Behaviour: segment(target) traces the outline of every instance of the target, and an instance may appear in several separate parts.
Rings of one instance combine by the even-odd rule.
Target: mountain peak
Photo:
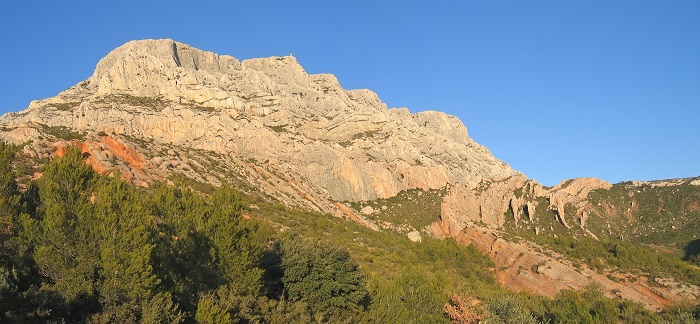
[[[89,80],[89,88],[100,94],[119,93],[128,93],[138,96],[157,97],[155,96],[174,97],[185,86],[199,83],[201,78],[206,75],[230,74],[241,69],[241,64],[237,59],[226,55],[220,56],[214,53],[197,49],[185,44],[179,43],[169,39],[141,40],[129,42],[112,51],[98,63],[96,68]]]
[[[205,51],[168,39],[131,41],[114,50],[101,60],[90,78],[52,98],[34,102],[25,113],[9,116],[0,123],[11,129],[32,123],[65,128],[87,133],[122,135],[186,149],[198,149],[241,160],[233,169],[244,167],[247,160],[274,161],[260,167],[267,175],[285,173],[277,182],[270,183],[270,196],[297,195],[318,208],[323,200],[352,201],[391,197],[401,191],[414,188],[437,189],[457,183],[473,187],[483,180],[501,180],[518,173],[468,137],[467,129],[458,118],[436,111],[412,114],[406,109],[389,109],[371,90],[345,90],[333,74],[309,75],[293,56],[257,58],[240,61],[233,57]],[[44,128],[32,126],[32,131],[16,131],[5,138],[31,140],[31,136],[46,136]],[[223,169],[216,177],[230,173],[231,169]],[[292,189],[279,191],[281,187],[289,185]],[[164,157],[152,156],[160,162]],[[253,178],[245,181],[261,181]]]

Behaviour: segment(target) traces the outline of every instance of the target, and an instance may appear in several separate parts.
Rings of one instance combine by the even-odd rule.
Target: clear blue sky
[[[570,177],[597,177],[612,182],[700,176],[700,1],[344,1],[150,1],[17,1],[0,1],[0,112],[23,110],[32,99],[48,98],[90,76],[98,60],[129,39],[170,38],[199,48],[244,59],[293,53],[309,73],[334,73],[346,89],[367,88],[374,90],[390,107],[407,107],[412,111],[437,110],[456,115],[467,125],[471,136],[517,170],[549,186]]]

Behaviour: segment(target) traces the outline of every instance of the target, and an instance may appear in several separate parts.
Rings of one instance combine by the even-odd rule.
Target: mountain
[[[352,201],[391,197],[401,191],[414,188],[439,189],[452,182],[473,186],[485,179],[504,179],[517,173],[467,136],[467,128],[454,116],[432,111],[411,114],[406,108],[390,109],[370,90],[344,90],[333,75],[308,75],[292,56],[239,61],[229,56],[220,56],[169,40],[132,41],[116,49],[100,61],[91,77],[53,98],[33,102],[24,112],[7,114],[2,118],[3,138],[16,142],[34,140],[31,150],[46,155],[38,138],[55,138],[60,127],[83,134],[91,155],[106,171],[113,167],[105,157],[113,142],[133,147],[129,139],[146,141],[137,164],[129,164],[130,169],[122,168],[124,173],[146,183],[165,178],[174,172],[183,172],[198,180],[217,184],[230,174],[240,182],[249,184],[288,204],[339,215],[338,209],[329,201]],[[167,150],[151,149],[168,147],[185,154],[169,155]],[[193,174],[193,168],[203,171]]]
[[[332,74],[308,75],[293,56],[263,58],[240,61],[230,56],[213,54],[170,40],[129,41],[100,60],[92,76],[52,98],[32,102],[26,110],[0,117],[0,138],[12,143],[25,143],[22,153],[32,160],[35,168],[23,182],[42,176],[39,166],[55,155],[63,155],[69,145],[78,145],[92,167],[101,174],[117,174],[139,186],[149,187],[158,182],[187,181],[199,189],[229,183],[260,199],[293,208],[347,218],[373,230],[397,232],[419,242],[425,237],[449,238],[475,247],[495,261],[495,277],[504,287],[554,297],[563,289],[582,289],[591,284],[599,284],[608,297],[634,300],[656,311],[672,303],[697,302],[700,295],[698,270],[685,263],[675,272],[649,268],[639,269],[622,251],[624,245],[629,256],[647,255],[625,244],[640,244],[675,257],[668,259],[680,262],[681,249],[697,244],[700,215],[700,178],[614,184],[597,179],[570,179],[548,189],[509,167],[469,137],[467,129],[458,118],[434,110],[411,114],[407,108],[389,108],[370,90],[344,90]],[[693,257],[694,250],[681,257]]]

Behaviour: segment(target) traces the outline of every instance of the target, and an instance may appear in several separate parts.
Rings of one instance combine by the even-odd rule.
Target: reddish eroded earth
[[[628,274],[599,273],[583,265],[576,265],[562,255],[533,243],[508,237],[504,232],[494,229],[482,227],[467,227],[458,233],[450,235],[458,242],[465,245],[471,244],[481,252],[489,256],[495,263],[495,277],[502,286],[517,291],[524,291],[552,298],[562,289],[573,289],[580,290],[591,284],[598,284],[608,297],[626,299],[644,304],[648,309],[657,311],[670,304],[683,302],[685,300],[696,300],[700,292],[700,288],[693,286],[680,288],[676,282],[670,279],[656,279],[652,283],[644,276]],[[432,233],[436,236],[447,236],[448,232]],[[448,227],[435,225],[429,228],[435,230]]]
[[[146,160],[142,156],[132,148],[126,144],[113,137],[108,135],[101,138],[101,143],[105,145],[106,150],[112,152],[115,156],[121,160],[126,162],[134,168],[138,169],[142,169]]]
[[[90,165],[98,174],[106,174],[116,169],[120,172],[121,178],[127,181],[133,182],[138,185],[147,186],[157,180],[163,180],[154,178],[154,172],[149,172],[149,164],[145,157],[128,144],[121,140],[111,136],[102,136],[99,142],[90,140],[82,141],[61,141],[53,143],[55,150],[54,155],[58,157],[63,157],[70,145],[75,145],[79,147],[81,152],[86,156],[86,164]]]

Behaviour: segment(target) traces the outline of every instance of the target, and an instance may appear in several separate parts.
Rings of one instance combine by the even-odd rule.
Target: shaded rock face
[[[262,173],[283,174],[285,179],[297,178],[304,183],[305,200],[353,201],[392,197],[402,190],[415,188],[436,189],[455,184],[473,187],[484,179],[500,180],[519,174],[468,137],[467,128],[455,117],[434,110],[412,114],[405,108],[388,109],[375,93],[368,90],[344,90],[334,76],[329,74],[308,75],[293,56],[273,57],[240,61],[230,56],[218,55],[169,40],[131,41],[114,50],[101,60],[90,78],[52,98],[33,102],[24,112],[7,114],[0,119],[2,137],[13,142],[50,138],[46,128],[63,127],[89,135],[101,132],[119,137],[136,138],[159,145],[171,145],[184,149],[201,150],[235,158],[241,161],[254,161]],[[159,157],[159,165],[175,162],[166,155],[150,151],[151,158]],[[290,185],[289,192],[298,192]]]

